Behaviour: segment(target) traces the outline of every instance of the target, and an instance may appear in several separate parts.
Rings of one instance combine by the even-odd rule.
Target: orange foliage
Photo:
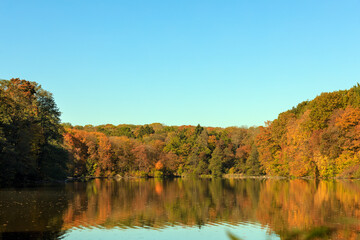
[[[360,109],[358,108],[354,108],[350,106],[348,106],[345,110],[341,116],[336,119],[336,124],[334,124],[344,130],[349,130],[349,128],[356,126],[360,121]]]
[[[160,161],[158,161],[155,165],[155,169],[158,170],[162,170],[164,168],[164,164]]]

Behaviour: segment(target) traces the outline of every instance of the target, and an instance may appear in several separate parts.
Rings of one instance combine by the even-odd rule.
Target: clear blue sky
[[[77,124],[129,123],[138,124],[158,122],[170,125],[200,124],[207,126],[220,126],[263,125],[264,121],[276,118],[279,113],[296,105],[301,101],[313,98],[322,92],[349,88],[360,81],[360,1],[306,0],[286,0],[258,1],[166,0],[88,1],[60,0],[56,1],[0,0],[0,78],[7,79],[15,77],[37,82],[52,93],[62,113],[62,121]]]

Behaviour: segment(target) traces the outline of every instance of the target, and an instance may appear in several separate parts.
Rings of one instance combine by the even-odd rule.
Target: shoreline
[[[264,180],[262,179],[269,180],[294,180],[298,179],[305,180],[354,180],[360,180],[360,178],[336,178],[338,177],[328,178],[303,177],[294,177],[274,176],[270,176],[264,175],[258,176],[254,176],[235,174],[225,174],[221,177],[213,177],[210,175],[202,175],[198,176],[190,175],[175,176],[159,177],[147,176],[149,177],[128,176],[124,176],[118,177],[119,176],[105,177],[97,177],[91,176],[89,177],[71,178],[66,179],[65,182],[87,181],[95,179],[118,179],[118,180],[122,179],[126,180],[133,179],[166,179],[187,178],[210,179],[255,179]]]
[[[272,176],[268,176],[264,175],[260,176],[251,176],[236,174],[225,174],[221,177],[213,177],[210,175],[193,176],[193,175],[172,176],[164,177],[158,178],[160,177],[154,177],[150,176],[148,177],[126,176],[121,177],[117,176],[105,177],[97,177],[91,176],[74,178],[76,177],[69,177],[63,180],[56,180],[30,181],[21,183],[7,184],[0,185],[0,188],[4,188],[11,187],[20,188],[25,187],[48,186],[60,184],[64,184],[74,182],[88,182],[95,179],[121,180],[125,180],[144,179],[144,180],[151,179],[174,179],[178,178],[185,179],[224,179],[235,180],[233,179],[242,180],[248,179],[259,180],[289,180],[287,181],[294,180],[304,180],[308,181],[312,180],[321,181],[349,181],[360,180],[360,178],[325,178],[303,177],[294,177]]]

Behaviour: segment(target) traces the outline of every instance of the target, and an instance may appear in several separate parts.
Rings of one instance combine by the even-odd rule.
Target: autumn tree
[[[66,155],[61,146],[63,128],[60,124],[60,113],[51,94],[43,89],[36,83],[16,78],[9,80],[0,80],[0,144],[0,165],[4,167],[4,171],[0,172],[0,182],[22,182],[28,180],[38,180],[48,178],[58,178],[64,177],[66,166]]]

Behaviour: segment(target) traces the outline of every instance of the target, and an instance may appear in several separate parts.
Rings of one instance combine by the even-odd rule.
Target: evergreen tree
[[[221,177],[222,173],[222,163],[224,156],[223,157],[223,152],[221,149],[219,145],[215,147],[215,149],[209,162],[209,169],[214,177]]]
[[[261,174],[260,168],[259,155],[256,145],[253,145],[251,151],[250,155],[246,162],[246,166],[247,172],[246,170],[247,175],[249,175],[256,176]]]

